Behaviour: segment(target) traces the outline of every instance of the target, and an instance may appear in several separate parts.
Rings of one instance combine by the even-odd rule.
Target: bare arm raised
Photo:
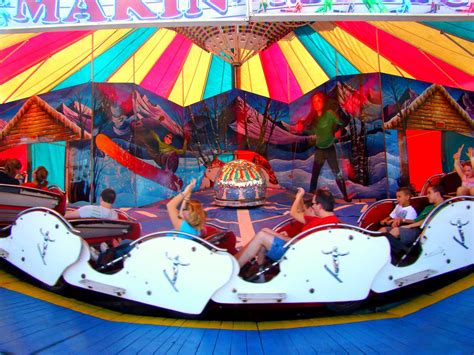
[[[454,162],[454,168],[458,175],[462,178],[464,177],[464,175],[462,167],[460,161],[461,154],[463,149],[464,145],[461,145],[458,150],[453,156]]]
[[[194,187],[196,183],[196,179],[192,179],[190,183],[186,186],[184,190],[172,198],[166,205],[169,216],[174,228],[178,231],[180,229],[182,222],[180,210],[178,210],[178,206],[181,204],[181,209],[184,205],[184,202],[190,199],[191,194]]]
[[[296,220],[301,223],[305,223],[305,208],[303,198],[305,191],[303,188],[299,187],[296,194],[295,199],[291,207],[290,211],[290,215]]]

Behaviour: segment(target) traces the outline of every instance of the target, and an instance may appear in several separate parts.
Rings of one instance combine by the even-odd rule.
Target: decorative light
[[[295,28],[306,24],[306,22],[251,22],[243,25],[215,26],[177,27],[172,29],[188,38],[199,46],[207,51],[216,55],[234,66],[239,66],[258,53],[289,34]]]
[[[220,206],[238,207],[262,205],[265,201],[266,185],[266,179],[261,169],[254,163],[244,160],[234,160],[224,165],[219,171],[214,188],[215,190],[215,203]]]

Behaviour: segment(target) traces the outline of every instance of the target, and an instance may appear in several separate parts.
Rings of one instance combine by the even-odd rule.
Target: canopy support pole
[[[382,110],[381,113],[382,124],[383,138],[384,147],[385,165],[387,173],[386,186],[386,197],[389,198],[390,196],[389,183],[388,174],[388,170],[387,149],[386,138],[384,124],[385,120],[383,106],[384,108],[383,101],[383,96],[382,92],[383,88],[382,86],[381,69],[380,54],[379,43],[378,28],[376,28],[376,37],[377,53],[378,73],[380,92],[381,98],[380,98]]]
[[[95,185],[94,181],[95,177],[94,170],[95,170],[94,151],[94,138],[93,134],[94,130],[95,105],[95,96],[94,73],[94,32],[92,32],[91,37],[91,69],[90,73],[91,87],[91,108],[92,106],[91,115],[91,131],[90,154],[90,192],[89,199],[92,204],[94,202],[95,192]]]
[[[239,63],[236,63],[232,64],[233,71],[233,75],[234,85],[233,85],[235,89],[241,89],[241,64]]]

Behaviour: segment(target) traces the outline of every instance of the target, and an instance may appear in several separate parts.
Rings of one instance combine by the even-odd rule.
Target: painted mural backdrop
[[[113,187],[118,193],[117,206],[143,206],[172,196],[193,178],[198,179],[199,189],[212,188],[218,171],[228,160],[243,159],[253,161],[263,169],[270,187],[281,187],[292,190],[299,186],[309,191],[319,187],[329,188],[337,198],[349,200],[353,198],[382,198],[393,195],[399,186],[411,183],[424,174],[452,170],[452,155],[459,145],[474,146],[473,93],[386,75],[371,74],[337,77],[289,104],[239,90],[233,90],[183,108],[134,84],[88,84],[54,92],[1,106],[2,151],[8,148],[5,144],[8,134],[2,133],[15,129],[23,135],[18,143],[51,142],[59,139],[26,129],[31,106],[37,112],[41,111],[57,132],[65,127],[74,132],[73,139],[69,141],[66,156],[57,158],[67,161],[68,196],[71,202],[94,200],[104,187]],[[429,170],[424,160],[434,163]]]
[[[424,181],[430,176],[443,171],[448,172],[453,170],[453,155],[462,143],[467,147],[474,147],[474,93],[428,83],[385,75],[382,74],[385,136],[388,173],[388,177],[392,185],[403,185],[414,184],[416,189],[420,190]],[[461,160],[468,159],[464,150]]]
[[[386,169],[384,153],[380,98],[381,94],[377,75],[346,76],[331,81],[290,105],[290,113],[293,132],[302,132],[307,140],[295,143],[292,154],[288,159],[294,166],[290,176],[296,184],[311,190],[323,186],[329,187],[335,196],[347,199],[365,197],[380,198],[387,195]],[[329,129],[325,128],[328,122],[333,124]]]
[[[190,129],[183,117],[183,109],[168,101],[148,94],[133,85],[121,85],[99,84],[95,86],[94,95],[95,108],[93,137],[94,141],[93,150],[94,161],[93,174],[97,194],[107,186],[113,187],[118,192],[121,199],[120,204],[144,205],[169,196],[183,187],[183,180],[188,174],[185,157],[190,139]]]
[[[270,186],[279,186],[292,189],[300,185],[309,191],[324,185],[340,198],[367,197],[379,198],[387,195],[387,185],[381,114],[382,110],[378,77],[374,75],[349,77],[330,82],[289,105],[256,95],[234,90],[187,107],[183,109],[136,86],[103,84],[95,86],[93,176],[97,191],[112,185],[127,202],[142,205],[172,196],[192,178],[197,177],[201,188],[212,187],[218,170],[225,162],[238,158],[251,160],[259,164],[268,176]]]

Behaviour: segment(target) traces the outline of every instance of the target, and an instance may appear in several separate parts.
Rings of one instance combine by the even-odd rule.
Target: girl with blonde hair
[[[454,168],[457,173],[461,179],[461,186],[459,186],[456,192],[457,196],[467,195],[474,196],[474,148],[469,147],[467,151],[467,155],[470,160],[464,164],[461,164],[460,159],[464,144],[459,147],[457,152],[453,155],[454,163]]]
[[[191,194],[197,180],[193,179],[190,184],[187,185],[184,190],[172,198],[167,204],[167,208],[169,216],[174,228],[178,231],[190,234],[197,236],[201,235],[204,229],[206,220],[206,213],[204,210],[202,203],[196,200],[191,200]]]

